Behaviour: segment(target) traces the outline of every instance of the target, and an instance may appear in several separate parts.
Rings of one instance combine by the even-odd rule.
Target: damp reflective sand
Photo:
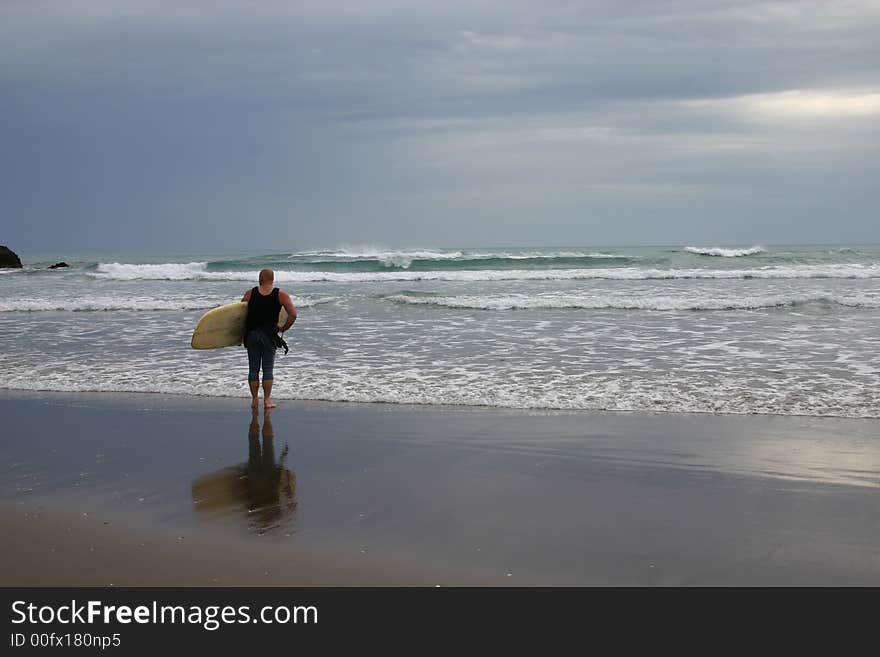
[[[23,393],[3,393],[4,440],[0,444],[0,508],[4,585],[362,585],[525,585],[880,584],[880,441],[875,420],[633,413],[539,412],[471,408],[287,402],[269,415],[252,414],[245,401],[142,395]]]
[[[248,428],[248,461],[210,472],[195,479],[192,485],[192,496],[196,511],[209,519],[226,514],[246,517],[248,529],[261,533],[291,525],[296,509],[296,477],[286,465],[289,454],[290,446],[286,443],[277,458],[270,410],[263,414],[261,425],[260,411],[252,411],[250,424]]]

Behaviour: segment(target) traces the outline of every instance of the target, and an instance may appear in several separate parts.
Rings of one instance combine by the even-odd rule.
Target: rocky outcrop
[[[48,267],[48,269],[68,268],[69,266],[67,263],[62,261]]]
[[[22,264],[18,255],[13,251],[5,246],[0,245],[0,268],[22,268]]]

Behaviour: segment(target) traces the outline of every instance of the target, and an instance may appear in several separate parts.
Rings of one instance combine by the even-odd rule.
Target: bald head
[[[259,273],[259,284],[261,285],[270,283],[274,282],[274,271],[270,268],[263,268]]]

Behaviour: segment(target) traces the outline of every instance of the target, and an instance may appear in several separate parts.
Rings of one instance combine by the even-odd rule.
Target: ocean
[[[11,390],[106,391],[247,397],[247,358],[243,347],[195,352],[188,343],[199,317],[211,307],[240,300],[263,266],[275,268],[277,285],[291,293],[300,318],[286,337],[292,350],[276,359],[275,398],[543,409],[880,417],[880,246],[760,246],[726,247],[682,245],[665,247],[395,249],[360,247],[295,252],[170,255],[73,254],[23,255],[24,270],[0,270],[0,388]],[[72,265],[67,269],[46,269],[60,258]]]

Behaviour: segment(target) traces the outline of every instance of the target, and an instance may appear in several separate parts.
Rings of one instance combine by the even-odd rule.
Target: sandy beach
[[[255,419],[243,400],[153,395],[4,392],[0,398],[5,435],[0,454],[2,583],[7,586],[86,585],[286,585],[880,585],[880,449],[876,421],[801,417],[514,411],[487,409],[303,402],[286,402],[266,420],[261,412]]]

